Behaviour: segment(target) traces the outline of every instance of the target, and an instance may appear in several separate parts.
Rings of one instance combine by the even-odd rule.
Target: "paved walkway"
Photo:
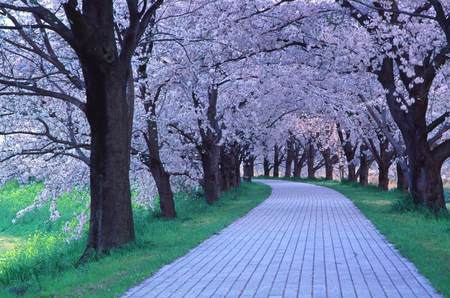
[[[424,277],[419,274],[411,263],[400,256],[397,252],[351,202],[344,196],[330,189],[306,184],[266,180],[273,190],[271,196],[248,214],[192,250],[185,256],[168,265],[136,287],[129,290],[124,297],[327,297],[439,297]]]

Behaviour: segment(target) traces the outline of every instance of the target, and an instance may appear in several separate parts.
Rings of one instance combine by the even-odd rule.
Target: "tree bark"
[[[359,179],[359,183],[364,186],[368,186],[369,167],[370,168],[369,160],[367,154],[367,146],[363,144],[360,147],[360,160]]]
[[[239,187],[241,182],[240,171],[241,162],[238,156],[238,154],[236,154],[235,159],[235,164],[234,173],[233,178],[234,176],[233,182],[233,186],[235,187]]]
[[[170,182],[170,174],[166,170],[162,161],[161,160],[159,152],[159,147],[158,132],[157,127],[156,120],[148,120],[147,144],[149,149],[149,156],[147,165],[149,168],[156,185],[158,191],[160,204],[161,216],[168,219],[176,217],[175,203],[173,193]]]
[[[294,158],[295,153],[294,148],[294,141],[292,136],[291,135],[287,141],[286,152],[286,158],[285,175],[283,176],[287,177],[291,177],[292,173],[292,165]]]
[[[198,125],[202,142],[200,146],[198,147],[202,162],[202,166],[204,174],[203,181],[203,186],[205,194],[206,203],[211,204],[218,200],[220,193],[220,185],[221,185],[219,168],[220,162],[220,147],[218,144],[221,137],[221,131],[217,119],[218,85],[214,85],[209,88],[208,93],[207,119],[209,126],[205,129],[203,126],[203,120],[198,119]],[[193,94],[193,100],[196,107],[200,107],[200,103],[197,97]]]
[[[204,175],[203,176],[203,186],[205,194],[206,203],[211,204],[218,200],[220,193],[220,183],[219,166],[220,150],[219,146],[214,144],[209,147],[208,150],[201,155],[202,165]]]
[[[378,166],[378,188],[385,191],[389,190],[389,167],[383,164]]]
[[[414,201],[417,204],[423,205],[436,212],[442,209],[446,209],[441,172],[442,163],[439,161],[435,161],[428,153],[428,147],[421,146],[420,142],[409,145],[416,148],[409,148],[410,153],[408,154],[410,163],[411,183],[411,190]]]
[[[386,57],[383,61],[382,67],[378,73],[378,79],[387,92],[386,96],[389,109],[394,120],[398,126],[405,142],[410,175],[410,188],[415,204],[425,206],[434,212],[441,210],[446,210],[442,181],[440,172],[443,163],[449,154],[448,141],[438,145],[435,149],[431,149],[428,143],[428,138],[429,128],[426,123],[426,115],[428,107],[428,93],[436,73],[435,68],[429,68],[425,70],[421,67],[416,67],[416,73],[424,78],[424,83],[413,84],[412,79],[400,70],[400,77],[406,86],[413,85],[412,89],[408,90],[409,96],[415,99],[414,103],[409,106],[407,114],[402,110],[400,105],[397,100],[402,100],[396,92],[393,60]]]
[[[231,152],[230,153],[231,150],[226,148],[226,146],[221,146],[220,161],[220,169],[221,187],[221,191],[222,191],[226,192],[232,188],[232,182],[234,171],[233,163],[234,161]]]
[[[368,146],[371,150],[376,162],[378,166],[378,188],[379,188],[385,191],[389,190],[389,169],[392,163],[395,153],[395,149],[389,150],[389,141],[383,134],[379,133],[378,135],[379,145],[379,150],[377,148],[372,140],[369,140]]]
[[[345,136],[343,131],[341,130],[340,125],[337,125],[338,134],[341,144],[343,150],[346,158],[347,164],[348,173],[347,180],[350,182],[357,182],[356,167],[353,163],[353,160],[355,156],[356,148],[357,150],[357,145],[353,145],[350,140],[350,132],[346,131],[345,132]]]
[[[176,217],[176,213],[174,197],[170,182],[170,175],[165,168],[160,156],[160,146],[159,139],[158,124],[156,119],[157,115],[156,111],[157,105],[163,85],[159,86],[153,98],[148,93],[146,85],[144,84],[139,87],[139,95],[144,105],[144,109],[149,116],[146,122],[147,126],[147,130],[144,134],[144,136],[148,150],[148,154],[141,157],[151,173],[156,185],[159,197],[159,204],[161,212],[161,216],[164,218],[171,219]],[[147,79],[147,60],[143,60],[138,69],[138,72],[140,79]]]
[[[127,97],[127,88],[130,76],[128,65],[116,64],[110,65],[86,58],[84,68],[87,99],[87,116],[91,131],[90,180],[91,207],[89,232],[87,250],[94,250],[101,253],[135,240],[135,236],[131,203],[131,195],[129,177],[132,117],[133,113],[133,104]]]
[[[356,166],[351,162],[349,164],[348,162],[347,169],[348,173],[347,174],[347,180],[350,182],[356,182],[357,180],[356,170]]]
[[[310,143],[308,146],[307,150],[308,150],[307,158],[307,162],[308,178],[311,179],[315,179],[315,175],[316,171],[314,164],[315,160],[316,151],[313,144]]]
[[[265,157],[264,155],[263,164],[264,176],[268,177],[269,176],[270,176],[271,165],[269,160],[266,155]]]
[[[252,176],[252,164],[251,160],[248,159],[244,161],[243,169],[244,175],[243,177],[244,181],[249,182],[251,182]]]
[[[165,170],[162,164],[158,164],[154,162],[150,164],[150,169],[158,191],[160,204],[161,216],[168,219],[176,217],[176,212],[173,193],[171,187],[170,180],[170,176]]]
[[[297,159],[294,163],[294,177],[301,177],[301,172],[307,157],[306,150],[305,150],[301,156],[301,157]]]
[[[281,163],[280,150],[277,144],[276,146],[275,144],[274,149],[274,162],[273,173],[273,177],[279,177],[279,167]]]
[[[398,190],[404,193],[408,193],[409,191],[409,185],[408,181],[407,174],[405,174],[400,162],[397,162],[396,166],[397,176],[397,190]]]
[[[327,148],[327,149],[321,151],[322,155],[324,159],[325,167],[325,173],[326,171],[325,179],[328,180],[333,180],[333,159],[331,155],[331,148]]]

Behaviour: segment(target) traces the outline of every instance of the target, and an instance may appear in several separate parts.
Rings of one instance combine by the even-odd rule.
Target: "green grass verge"
[[[421,273],[428,278],[434,287],[446,297],[450,297],[450,216],[443,216],[436,218],[425,210],[421,209],[400,211],[406,205],[404,201],[406,196],[398,191],[383,192],[374,186],[363,187],[356,184],[342,183],[336,181],[291,179],[292,180],[311,183],[331,188],[341,193],[353,201],[356,206],[365,214],[377,228],[399,251],[405,257],[412,261]]]
[[[129,288],[146,278],[164,265],[185,254],[204,240],[225,227],[246,213],[269,196],[271,191],[269,186],[255,183],[245,183],[239,188],[224,194],[216,204],[208,206],[200,196],[176,195],[176,203],[178,215],[177,219],[169,221],[158,218],[144,209],[134,208],[135,222],[137,239],[136,243],[114,251],[107,256],[77,268],[73,267],[84,249],[84,240],[64,244],[64,235],[60,232],[64,219],[51,223],[47,222],[48,212],[46,208],[35,210],[28,214],[15,225],[11,225],[11,220],[16,212],[31,202],[42,188],[39,184],[24,186],[12,183],[0,190],[0,239],[4,238],[9,240],[0,242],[0,297],[100,297],[117,297]],[[70,214],[79,210],[83,204],[71,199],[69,195],[60,202],[66,210],[63,214]]]

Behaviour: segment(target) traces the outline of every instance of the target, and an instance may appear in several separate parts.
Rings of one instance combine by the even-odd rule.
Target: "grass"
[[[63,218],[53,223],[48,222],[48,208],[43,208],[33,211],[24,217],[16,224],[12,225],[11,221],[17,211],[30,203],[43,187],[39,184],[21,186],[16,183],[10,183],[0,190],[0,239],[7,239],[0,242],[0,297],[117,297],[129,288],[146,278],[164,265],[185,254],[204,240],[225,227],[246,213],[270,195],[270,187],[261,184],[245,183],[239,188],[222,195],[219,202],[211,206],[206,205],[200,195],[177,194],[176,199],[178,218],[172,221],[163,220],[154,213],[138,207],[134,208],[135,223],[137,239],[135,243],[111,252],[109,255],[77,268],[73,267],[84,249],[84,239],[66,244],[61,229],[65,221],[84,206],[84,202],[73,198],[70,194],[63,198],[60,203],[63,210],[62,214],[69,214],[67,218]]]
[[[412,205],[406,202],[409,198],[405,195],[397,191],[382,192],[374,186],[363,187],[356,184],[342,183],[336,181],[314,180],[300,180],[302,181],[328,187],[341,193],[353,201],[356,206],[365,214],[385,237],[398,249],[400,253],[414,263],[420,272],[427,277],[435,288],[446,297],[450,297],[450,215],[445,215],[437,218],[425,210],[418,208],[404,208]]]

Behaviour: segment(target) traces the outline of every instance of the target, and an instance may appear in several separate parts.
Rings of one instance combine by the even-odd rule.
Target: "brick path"
[[[330,189],[306,184],[266,180],[273,190],[272,195],[265,201],[245,216],[192,250],[187,255],[164,267],[154,275],[126,293],[124,297],[304,297],[440,297],[424,277],[419,274],[411,263],[402,257],[397,252],[351,202],[344,196]]]

